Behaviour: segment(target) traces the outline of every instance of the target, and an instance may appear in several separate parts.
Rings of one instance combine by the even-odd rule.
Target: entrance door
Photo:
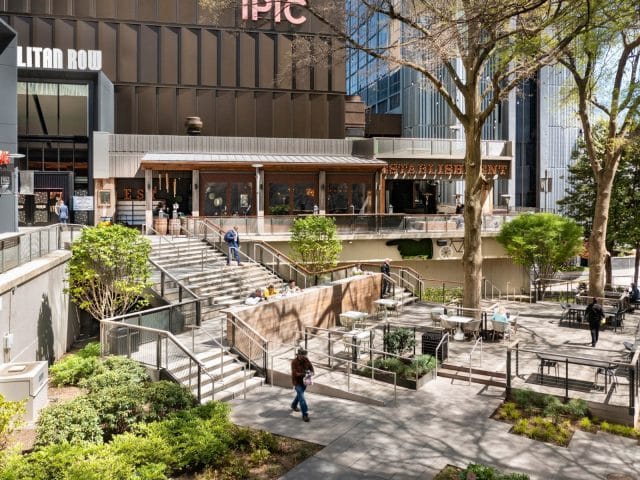
[[[62,190],[40,189],[36,189],[34,195],[19,195],[19,204],[18,209],[19,221],[20,225],[37,226],[59,223],[59,219],[56,210],[56,206],[59,199],[64,198],[64,193]]]

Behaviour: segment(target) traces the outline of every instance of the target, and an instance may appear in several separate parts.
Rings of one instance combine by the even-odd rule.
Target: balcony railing
[[[425,215],[385,214],[329,214],[336,222],[338,235],[361,235],[382,234],[395,235],[399,233],[425,234],[436,233],[451,233],[461,237],[464,232],[464,220],[462,215],[447,215],[443,214]],[[263,232],[258,232],[258,221],[256,217],[248,216],[214,217],[206,217],[207,221],[224,231],[238,225],[241,234],[280,235],[289,235],[294,222],[301,215],[291,216],[264,216],[263,223]],[[482,215],[482,232],[498,232],[502,225],[515,217],[517,212],[506,214]]]

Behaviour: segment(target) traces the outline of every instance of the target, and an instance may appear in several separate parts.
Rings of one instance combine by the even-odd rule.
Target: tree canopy
[[[552,213],[527,213],[519,216],[503,225],[497,237],[498,242],[502,244],[514,263],[524,266],[530,273],[533,279],[550,279],[566,264],[581,251],[583,244],[583,232],[581,227],[573,220]]]
[[[98,320],[108,318],[126,313],[143,300],[143,292],[150,284],[150,273],[148,258],[151,251],[150,242],[137,231],[120,225],[101,224],[96,227],[84,228],[80,237],[71,246],[72,257],[68,265],[69,280],[68,291],[73,302],[81,309],[86,311]]]
[[[309,271],[317,273],[336,266],[343,245],[337,236],[336,224],[333,218],[319,215],[311,215],[304,217],[297,218],[292,225],[290,245],[294,253],[294,258],[302,264]]]

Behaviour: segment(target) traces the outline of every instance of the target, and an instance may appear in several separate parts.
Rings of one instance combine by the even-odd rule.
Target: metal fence
[[[57,250],[63,249],[66,243],[71,243],[79,236],[80,232],[85,226],[83,225],[67,225],[58,224],[32,230],[20,232],[7,238],[0,240],[0,274],[24,264],[25,264],[50,253]]]

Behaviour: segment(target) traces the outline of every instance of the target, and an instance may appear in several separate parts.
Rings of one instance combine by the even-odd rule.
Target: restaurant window
[[[202,179],[202,184],[204,188],[201,199],[201,203],[205,216],[221,216],[254,215],[255,211],[254,199],[255,195],[254,190],[254,183],[251,175],[247,174],[213,173],[204,173]],[[220,179],[224,176],[224,180]]]
[[[327,213],[334,214],[354,214],[374,213],[374,201],[372,177],[367,175],[328,175],[327,180],[327,196],[326,203]]]
[[[317,181],[315,176],[309,175],[288,175],[274,174],[267,178],[268,192],[268,213],[272,215],[300,214],[313,213],[315,207],[318,203]]]
[[[227,183],[209,182],[205,184],[205,202],[204,207],[205,216],[225,216],[228,214],[227,207]]]

